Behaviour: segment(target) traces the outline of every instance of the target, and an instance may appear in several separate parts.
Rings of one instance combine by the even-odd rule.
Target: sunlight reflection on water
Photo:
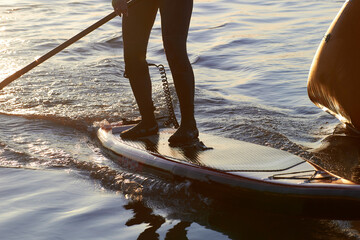
[[[333,17],[342,5],[342,1],[279,1],[196,0],[188,40],[189,55],[196,77],[196,114],[201,131],[279,148],[301,156],[311,158],[315,155],[306,151],[306,147],[316,145],[335,128],[338,121],[318,109],[309,101],[306,91],[307,74],[315,51]],[[2,124],[0,135],[0,154],[1,166],[39,168],[68,166],[69,162],[83,164],[86,182],[110,180],[98,188],[112,186],[111,171],[122,169],[101,151],[94,138],[91,126],[94,122],[104,120],[117,121],[124,117],[136,118],[138,114],[128,81],[123,76],[121,19],[117,18],[76,43],[3,89],[0,95],[0,113],[28,116],[28,119],[1,115]],[[348,239],[353,228],[326,222],[310,222],[297,219],[265,218],[261,221],[256,217],[250,219],[241,212],[219,211],[210,207],[195,193],[188,193],[186,189],[179,192],[188,197],[164,196],[159,192],[177,195],[174,184],[166,184],[157,179],[122,170],[122,177],[127,180],[140,179],[146,187],[148,202],[133,204],[125,198],[104,202],[94,193],[95,203],[88,208],[83,208],[87,199],[80,194],[78,202],[71,203],[67,194],[59,196],[65,210],[70,209],[67,214],[59,216],[54,208],[34,210],[33,215],[27,214],[41,220],[44,212],[53,221],[38,227],[38,231],[46,231],[47,226],[54,228],[62,237],[67,236],[58,226],[72,229],[74,219],[81,226],[76,233],[79,237],[87,234],[82,228],[95,235],[127,236],[134,239],[147,230],[164,238],[172,230],[195,238],[224,239],[234,239],[255,234],[280,238],[271,228],[278,220],[287,227],[288,238],[296,236],[299,224],[304,230],[300,235],[306,240],[318,233]],[[24,0],[0,1],[0,79],[4,78],[60,44],[112,11],[109,0],[72,1]],[[148,62],[167,64],[162,44],[160,22],[158,17],[153,30],[148,49]],[[165,109],[160,77],[156,69],[150,69],[153,80],[153,94],[158,116],[164,115]],[[45,178],[50,185],[45,191],[55,191],[55,184],[61,180],[61,176],[51,180],[47,174],[38,178],[30,173],[25,176],[35,181]],[[93,163],[99,168],[89,171],[85,163]],[[32,199],[30,190],[23,186],[24,195]],[[7,226],[19,227],[8,219]],[[15,204],[8,198],[5,207]],[[256,230],[259,226],[266,230],[263,234]],[[129,226],[133,218],[140,223]],[[32,222],[23,221],[28,230]],[[10,175],[22,174],[4,170]],[[68,182],[58,187],[66,189]],[[97,226],[97,222],[102,222],[102,228]],[[173,191],[165,192],[164,186]],[[242,227],[238,227],[239,215]],[[116,232],[127,235],[111,235]],[[86,174],[96,176],[100,178],[92,178]],[[106,171],[99,166],[107,167]]]

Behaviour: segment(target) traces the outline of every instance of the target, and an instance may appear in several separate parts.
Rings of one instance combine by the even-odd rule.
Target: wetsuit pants
[[[131,86],[143,120],[150,120],[154,118],[153,110],[152,93],[151,83],[148,66],[146,60],[146,55],[149,37],[158,11],[160,9],[162,35],[163,43],[166,55],[173,78],[180,105],[182,124],[194,121],[194,76],[192,68],[188,58],[186,46],[188,32],[193,5],[193,0],[138,0],[138,2],[129,8],[129,12],[128,16],[123,16],[122,28],[124,47],[124,55],[126,74],[129,78]]]

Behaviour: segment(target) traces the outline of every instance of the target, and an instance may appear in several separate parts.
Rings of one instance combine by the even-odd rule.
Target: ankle
[[[182,128],[197,129],[196,123],[195,119],[188,120],[184,120],[182,119],[180,126]]]
[[[157,125],[157,122],[155,118],[145,118],[147,119],[142,119],[139,124],[140,126],[149,127],[154,127],[152,126]]]

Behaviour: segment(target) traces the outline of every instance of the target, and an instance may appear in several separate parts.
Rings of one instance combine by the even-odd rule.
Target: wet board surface
[[[199,150],[195,148],[176,148],[168,146],[168,139],[174,131],[173,129],[160,129],[159,134],[136,140],[124,140],[119,136],[122,131],[129,128],[129,126],[112,126],[108,125],[99,129],[98,136],[103,146],[119,156],[119,161],[126,161],[136,163],[140,170],[144,166],[164,171],[177,176],[206,183],[223,185],[239,191],[249,191],[262,194],[281,199],[291,198],[299,204],[307,205],[313,203],[320,204],[324,201],[329,209],[341,205],[353,210],[352,206],[360,210],[360,186],[340,177],[336,176],[301,158],[287,152],[259,145],[208,134],[200,134],[200,139],[208,147],[214,148],[209,150]],[[343,214],[348,210],[344,209]]]
[[[136,148],[153,152],[176,160],[185,162],[222,171],[231,172],[241,171],[242,172],[254,171],[259,172],[274,172],[283,171],[294,167],[305,162],[304,160],[289,153],[266,147],[245,142],[240,142],[232,139],[219,137],[200,133],[200,139],[209,144],[210,149],[206,150],[186,149],[170,147],[168,143],[168,138],[172,135],[173,131],[172,129],[161,129],[159,135],[147,137],[139,141],[133,141],[117,139],[128,145]]]

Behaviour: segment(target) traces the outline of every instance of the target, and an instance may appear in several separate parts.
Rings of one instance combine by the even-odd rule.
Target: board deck
[[[352,182],[330,173],[314,164],[287,152],[259,145],[208,134],[200,134],[200,139],[209,147],[214,148],[209,150],[200,150],[196,148],[175,148],[169,146],[168,139],[175,130],[166,128],[160,130],[158,135],[151,136],[136,140],[122,140],[119,133],[132,126],[115,126],[107,125],[99,129],[98,136],[103,146],[119,156],[118,161],[132,162],[139,170],[144,166],[167,172],[176,176],[209,184],[214,184],[228,187],[233,190],[241,192],[254,193],[258,196],[269,197],[275,201],[288,199],[301,206],[302,211],[311,204],[324,209],[338,207],[344,214],[348,211],[349,217],[355,208],[360,210],[360,186]]]
[[[200,139],[210,144],[211,149],[207,150],[186,149],[169,147],[168,138],[173,134],[174,130],[172,129],[161,129],[158,135],[152,136],[135,141],[122,140],[117,134],[118,141],[122,141],[124,144],[159,154],[175,160],[182,161],[227,172],[248,172],[252,171],[263,172],[274,172],[283,171],[305,162],[305,161],[289,153],[245,142],[241,142],[227,138],[223,138],[206,134],[200,134]]]

